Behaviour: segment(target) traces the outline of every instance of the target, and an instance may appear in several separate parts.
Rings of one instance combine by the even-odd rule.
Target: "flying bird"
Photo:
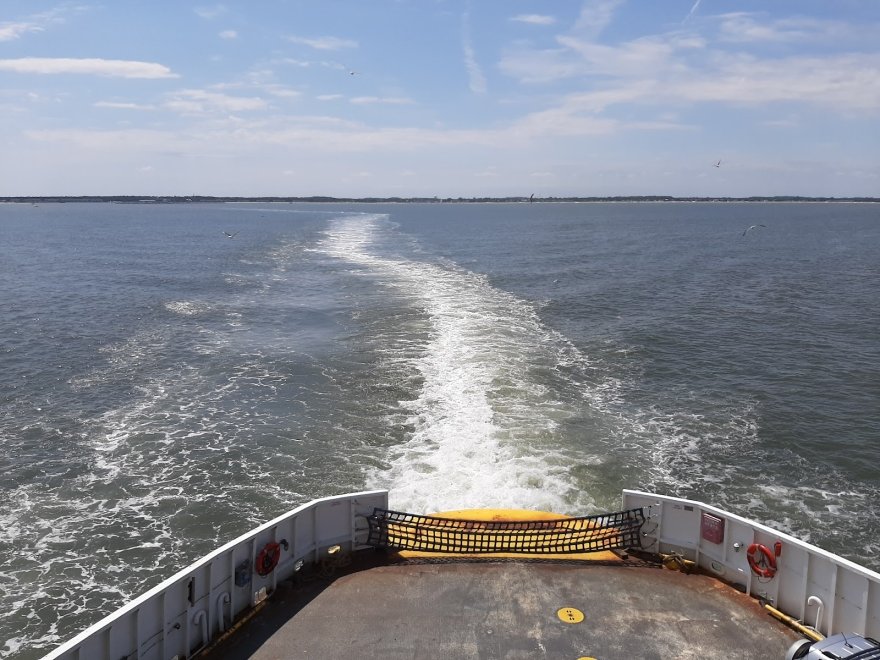
[[[719,159],[715,164],[714,162],[714,167],[719,168],[722,161]]]
[[[762,227],[766,228],[766,225],[762,224],[756,224],[750,226],[745,230],[743,231],[742,236],[744,236],[750,231],[759,227]]]
[[[233,233],[227,232],[229,231],[225,231],[223,232],[226,237],[230,239],[235,237],[239,232],[237,231]]]

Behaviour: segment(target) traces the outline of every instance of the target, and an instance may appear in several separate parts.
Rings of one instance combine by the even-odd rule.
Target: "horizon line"
[[[809,202],[880,202],[880,197],[870,196],[842,196],[764,195],[738,196],[687,196],[655,195],[551,196],[539,197],[532,195],[508,196],[442,196],[436,195],[339,197],[328,195],[299,195],[295,196],[269,195],[242,196],[238,195],[142,195],[131,194],[111,195],[87,195],[0,195],[0,203],[75,202],[178,203],[215,202],[284,202],[341,203],[422,202],[433,203],[456,202],[518,202],[522,203],[622,201],[643,202],[747,202],[751,201],[774,202],[798,201]]]

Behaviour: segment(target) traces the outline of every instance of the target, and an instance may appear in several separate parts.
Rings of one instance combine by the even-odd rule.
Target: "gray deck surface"
[[[319,580],[280,587],[258,615],[210,652],[206,658],[252,659],[311,658],[323,660],[361,658],[404,659],[446,658],[565,659],[593,658],[600,660],[719,658],[779,660],[798,635],[769,616],[757,601],[706,575],[689,575],[645,565],[613,565],[516,562],[412,563],[373,566],[326,581]],[[558,614],[559,608],[576,608],[585,614],[581,623],[564,623]]]

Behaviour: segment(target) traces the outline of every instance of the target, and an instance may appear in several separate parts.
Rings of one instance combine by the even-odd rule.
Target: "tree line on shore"
[[[821,197],[787,196],[717,197],[681,197],[657,195],[640,196],[544,197],[366,197],[358,198],[319,196],[294,197],[272,196],[243,197],[237,196],[149,196],[113,195],[109,196],[14,196],[0,197],[0,202],[11,203],[66,203],[89,202],[152,204],[158,203],[175,204],[184,203],[253,202],[288,203],[527,203],[582,202],[880,202],[880,197]]]

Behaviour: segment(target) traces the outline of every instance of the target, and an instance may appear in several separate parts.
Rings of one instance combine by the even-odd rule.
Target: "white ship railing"
[[[880,639],[880,574],[796,538],[742,517],[700,502],[625,489],[623,496],[623,508],[651,507],[643,530],[643,549],[654,552],[678,554],[697,563],[699,567],[739,587],[748,594],[764,599],[772,606],[827,636],[839,632],[853,632]],[[746,553],[751,544],[760,544],[774,551],[778,541],[781,545],[775,575],[771,578],[757,576],[750,568]]]
[[[250,531],[199,560],[97,623],[46,656],[43,660],[182,660],[190,657],[215,640],[275,590],[277,583],[290,577],[304,564],[316,563],[327,557],[330,549],[346,554],[363,547],[367,537],[366,516],[370,515],[375,507],[388,508],[388,491],[369,491],[314,500]],[[281,551],[277,565],[267,576],[262,576],[253,568],[258,554],[268,543],[278,543]]]
[[[245,534],[199,560],[76,636],[46,656],[44,660],[185,660],[210,645],[274,591],[279,581],[290,578],[300,567],[327,559],[329,550],[344,555],[366,547],[368,528],[366,518],[376,508],[387,509],[388,491],[377,490],[324,498],[305,504]],[[880,574],[761,524],[696,501],[628,490],[623,492],[623,509],[644,507],[648,518],[642,530],[642,548],[650,552],[677,554],[753,596],[763,598],[775,608],[827,635],[839,632],[853,632],[880,638]],[[776,572],[771,579],[757,576],[749,568],[746,551],[753,542],[772,548],[781,543]],[[278,543],[282,551],[273,572],[263,577],[254,569],[257,556],[269,543]]]

